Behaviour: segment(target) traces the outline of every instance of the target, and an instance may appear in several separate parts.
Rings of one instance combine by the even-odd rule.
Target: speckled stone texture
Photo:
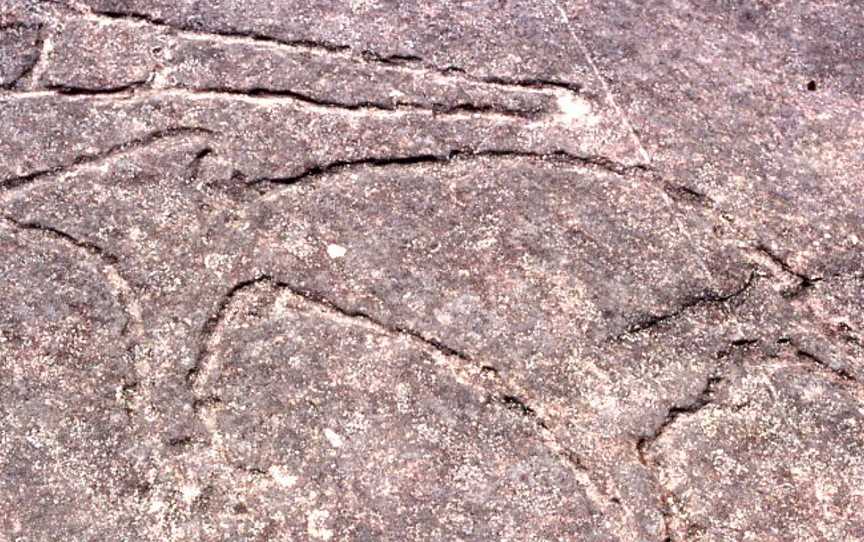
[[[864,7],[858,0],[822,2],[508,0],[459,2],[236,0],[0,0],[0,541],[645,541],[861,541],[864,536]]]

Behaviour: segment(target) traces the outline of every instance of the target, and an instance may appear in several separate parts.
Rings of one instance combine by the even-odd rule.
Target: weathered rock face
[[[16,21],[0,25],[0,88],[12,88],[31,71],[38,58],[39,36],[38,27],[25,21]]]
[[[422,3],[188,2],[90,0],[43,2],[21,0],[0,6],[0,516],[9,540],[835,540],[864,539],[864,438],[862,401],[864,370],[864,218],[859,55],[864,16],[856,5],[751,7],[724,4],[535,2]]]
[[[712,403],[683,414],[644,451],[646,462],[656,465],[661,482],[669,490],[672,506],[671,527],[688,539],[728,540],[763,539],[853,540],[861,537],[864,528],[858,511],[862,498],[855,481],[864,475],[864,466],[858,453],[862,443],[861,387],[813,372],[811,362],[783,356],[770,360],[755,356],[743,356],[732,377],[710,389]],[[842,470],[847,476],[835,475]]]
[[[136,381],[135,370],[126,351],[130,341],[125,332],[131,319],[122,306],[129,287],[99,256],[88,249],[58,239],[59,234],[25,228],[11,228],[4,223],[0,236],[3,263],[0,269],[4,291],[0,325],[0,419],[4,431],[0,447],[0,507],[3,511],[2,530],[9,539],[45,540],[58,537],[87,539],[112,537],[115,532],[133,533],[138,523],[147,464],[136,442],[140,432],[130,415]],[[98,522],[92,522],[94,510],[103,512]]]
[[[864,51],[861,28],[861,4],[854,1],[835,2],[829,6],[797,2],[746,3],[676,2],[653,3],[625,0],[596,5],[592,2],[566,2],[566,10],[600,70],[609,75],[611,90],[656,164],[670,182],[703,194],[701,200],[729,218],[751,242],[761,244],[785,260],[791,269],[810,278],[819,278],[862,267],[864,208],[860,186],[863,171],[860,153],[864,133],[861,104],[864,75],[856,66]]]
[[[519,540],[526,524],[537,536],[597,540],[613,539],[585,492],[580,473],[561,452],[548,449],[533,422],[484,391],[480,375],[457,377],[463,370],[457,357],[443,355],[420,339],[391,333],[388,329],[309,300],[277,284],[262,280],[235,292],[209,342],[208,353],[195,379],[195,393],[202,405],[200,415],[213,434],[213,443],[229,465],[282,488],[248,496],[261,501],[248,513],[258,521],[268,521],[269,510],[286,510],[284,519],[269,522],[270,531],[301,538],[306,534],[333,539],[366,538],[399,540],[406,536],[456,539],[463,537]],[[226,508],[208,507],[214,519],[224,515]],[[233,499],[220,488],[214,488],[227,502]]]

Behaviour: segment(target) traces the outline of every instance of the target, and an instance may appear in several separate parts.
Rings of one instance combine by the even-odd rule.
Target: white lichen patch
[[[569,92],[563,92],[558,95],[557,103],[560,111],[556,118],[559,123],[566,125],[571,125],[576,124],[584,126],[592,126],[597,124],[599,120],[593,113],[591,104],[586,99]]]
[[[347,249],[341,245],[335,244],[329,244],[326,249],[328,256],[332,259],[337,259],[342,258],[347,254]]]
[[[181,487],[180,490],[181,498],[187,505],[191,505],[201,494],[201,489],[197,486],[192,484],[188,484]]]
[[[324,428],[323,433],[328,442],[335,448],[341,447],[344,443],[344,442],[341,436],[330,428]]]
[[[268,469],[268,473],[275,482],[279,485],[286,488],[294,487],[297,483],[298,477],[290,473],[284,466],[274,465]]]
[[[333,536],[333,531],[325,526],[325,522],[329,518],[330,514],[327,510],[316,509],[311,511],[307,515],[307,533],[311,538],[323,540],[330,540]]]

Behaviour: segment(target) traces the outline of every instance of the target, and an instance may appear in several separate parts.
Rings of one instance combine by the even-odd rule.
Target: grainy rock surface
[[[864,541],[864,70],[864,7],[859,2],[559,1],[397,2],[383,1],[3,0],[0,17],[0,541],[251,541],[323,540]]]

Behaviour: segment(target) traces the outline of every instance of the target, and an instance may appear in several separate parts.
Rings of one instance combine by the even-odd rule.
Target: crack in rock
[[[639,461],[651,473],[662,492],[658,499],[664,527],[664,536],[662,540],[667,541],[672,541],[672,494],[663,487],[656,473],[657,467],[656,463],[650,460],[648,453],[653,445],[676,420],[685,415],[696,415],[703,409],[712,404],[717,386],[724,381],[723,377],[717,376],[710,376],[706,380],[704,385],[695,398],[685,404],[674,405],[668,409],[662,422],[650,433],[639,437],[635,446]]]
[[[127,340],[126,353],[132,352],[137,341],[139,341],[144,331],[141,305],[135,290],[119,270],[119,257],[97,244],[81,240],[58,228],[35,221],[23,221],[10,216],[5,216],[1,219],[10,226],[21,231],[36,232],[58,241],[101,262],[101,267],[110,289],[128,318],[121,329],[121,335]],[[120,396],[124,404],[124,410],[129,414],[132,410],[129,396],[135,392],[139,392],[140,381],[149,377],[151,371],[147,361],[134,356],[135,360],[135,369],[139,380],[123,385]]]
[[[414,112],[445,116],[461,116],[474,114],[490,117],[501,117],[514,119],[535,120],[540,117],[542,112],[502,107],[476,105],[470,102],[457,103],[452,106],[426,106],[418,102],[400,101],[392,105],[387,103],[370,101],[355,101],[351,102],[321,99],[295,90],[277,89],[258,87],[240,89],[228,87],[196,87],[180,86],[178,87],[161,87],[157,90],[164,91],[179,90],[197,93],[269,99],[287,99],[322,108],[373,113],[380,112]]]
[[[812,363],[832,373],[844,381],[860,385],[863,384],[847,370],[845,368],[836,366],[821,358],[817,355],[797,345],[793,340],[788,343],[795,349],[795,355],[799,358]]]
[[[478,387],[487,395],[489,403],[497,403],[507,410],[531,420],[538,429],[540,442],[567,464],[585,489],[590,499],[599,506],[604,514],[608,514],[610,507],[617,504],[600,491],[582,462],[574,452],[562,445],[538,407],[531,406],[522,398],[528,394],[506,380],[494,366],[475,363],[469,355],[445,344],[438,339],[411,328],[384,322],[362,311],[348,309],[317,292],[296,287],[288,283],[277,280],[268,274],[262,274],[253,278],[241,281],[229,288],[218,303],[211,317],[204,324],[199,334],[199,351],[194,364],[187,372],[186,380],[193,397],[193,411],[200,416],[206,409],[218,406],[222,402],[220,397],[206,394],[203,389],[208,383],[208,373],[212,371],[212,349],[221,339],[217,338],[233,300],[243,292],[262,284],[267,284],[279,290],[284,290],[330,315],[343,319],[348,323],[367,325],[372,330],[393,337],[401,336],[407,338],[432,355],[439,365],[443,365],[459,384],[471,387]],[[486,375],[486,379],[476,380],[476,375]],[[494,382],[493,386],[484,385],[490,380]]]
[[[707,378],[705,383],[694,399],[682,405],[675,405],[669,408],[663,420],[656,429],[649,434],[641,436],[638,440],[636,445],[641,464],[649,467],[651,463],[647,458],[647,452],[656,440],[661,437],[668,427],[674,423],[680,416],[695,414],[712,403],[716,390],[717,386],[725,380],[721,377],[717,376],[712,376]]]
[[[725,372],[729,369],[727,365],[716,369],[714,373],[707,376],[703,385],[696,395],[690,400],[682,404],[674,404],[668,408],[661,422],[649,433],[641,435],[636,439],[635,446],[636,454],[640,463],[649,471],[661,490],[658,499],[665,529],[663,541],[671,541],[673,512],[671,503],[672,495],[661,483],[657,472],[658,466],[656,462],[651,460],[649,456],[650,450],[658,439],[662,437],[673,424],[683,416],[695,416],[704,409],[714,404],[718,387],[726,382]],[[760,339],[742,338],[731,341],[728,349],[717,351],[717,357],[721,359],[726,358],[734,349],[747,348],[760,343]]]
[[[692,309],[708,305],[719,304],[725,304],[746,293],[753,286],[756,276],[755,271],[751,271],[747,278],[740,286],[728,293],[721,293],[709,291],[689,298],[676,308],[669,312],[661,314],[649,314],[641,317],[627,328],[624,332],[610,338],[610,340],[617,341],[653,328],[663,323],[680,317]]]
[[[117,256],[96,244],[80,240],[73,236],[57,228],[34,221],[21,221],[10,216],[3,216],[4,220],[18,229],[41,232],[72,245],[89,253],[99,258],[107,265],[115,267],[119,260]]]
[[[19,176],[0,180],[0,193],[20,187],[48,177],[67,173],[79,167],[110,159],[151,145],[161,140],[191,135],[213,135],[214,131],[201,127],[178,127],[161,130],[157,130],[143,136],[114,145],[95,153],[79,155],[65,164],[60,165]]]
[[[250,31],[215,31],[211,30],[203,31],[191,25],[177,25],[161,19],[139,12],[125,12],[108,9],[94,9],[83,14],[117,20],[122,20],[136,22],[183,32],[209,36],[213,38],[240,38],[259,43],[307,50],[315,52],[334,53],[344,52],[351,49],[347,45],[330,43],[330,42],[301,39],[295,40],[286,40]]]
[[[111,286],[129,318],[122,331],[124,335],[140,336],[143,329],[141,308],[133,289],[128,280],[123,277],[118,268],[120,258],[97,244],[81,240],[63,230],[35,221],[22,221],[10,216],[4,216],[3,220],[18,230],[40,232],[97,258],[102,262]]]
[[[49,91],[55,92],[59,95],[68,96],[99,96],[122,95],[131,96],[133,90],[143,88],[146,84],[148,80],[139,80],[130,82],[122,85],[105,87],[83,87],[71,85],[59,84],[54,84],[48,85],[44,88]]]
[[[605,157],[593,155],[579,156],[562,150],[546,153],[512,150],[486,150],[480,151],[461,147],[442,154],[427,154],[381,157],[366,157],[353,160],[340,160],[312,166],[295,175],[284,177],[258,177],[247,182],[247,186],[256,187],[263,185],[292,185],[310,179],[340,172],[363,166],[384,167],[399,165],[434,164],[447,164],[456,160],[484,158],[523,158],[547,160],[570,165],[584,166],[593,166],[623,176],[635,171],[643,171],[645,166],[641,164],[625,165]],[[267,190],[258,190],[263,193]]]
[[[821,281],[822,277],[810,277],[794,269],[782,258],[764,244],[758,244],[755,248],[758,252],[767,257],[772,263],[776,265],[784,272],[796,278],[799,282],[797,286],[789,291],[785,292],[785,296],[790,298],[797,297],[805,290],[813,287],[816,283]]]
[[[259,45],[285,48],[296,51],[344,59],[354,63],[376,64],[409,72],[432,75],[511,89],[515,88],[532,91],[544,90],[565,91],[576,94],[581,93],[583,85],[579,83],[555,79],[533,78],[518,78],[494,76],[478,77],[468,74],[464,69],[457,66],[437,67],[418,56],[400,54],[384,55],[368,50],[354,50],[349,45],[305,39],[282,39],[252,31],[221,30],[203,29],[191,25],[177,24],[144,13],[106,9],[93,9],[88,7],[65,5],[65,9],[73,14],[98,20],[126,21],[135,24],[142,24],[170,30],[180,35],[213,40],[240,40]]]
[[[348,310],[317,292],[301,289],[287,283],[275,280],[272,276],[265,274],[248,280],[242,281],[230,288],[220,300],[213,314],[205,323],[200,333],[199,344],[199,351],[194,364],[187,372],[187,381],[190,386],[194,386],[210,355],[210,344],[214,334],[221,325],[234,298],[242,292],[260,284],[269,284],[278,289],[286,290],[310,303],[351,320],[360,320],[390,335],[404,335],[445,356],[454,357],[466,362],[470,358],[465,354],[445,345],[434,337],[428,337],[416,330],[402,326],[386,324],[361,311]]]
[[[274,89],[263,87],[241,88],[207,86],[203,87],[182,86],[151,86],[146,79],[111,87],[87,87],[59,84],[53,84],[46,87],[44,91],[4,93],[8,97],[27,97],[37,95],[48,95],[101,98],[127,99],[139,96],[184,95],[188,98],[243,98],[265,102],[291,101],[318,108],[371,114],[380,113],[401,113],[405,112],[426,113],[435,116],[450,116],[463,117],[477,115],[492,118],[509,119],[536,120],[546,113],[539,110],[518,109],[488,105],[479,105],[469,102],[458,103],[451,106],[424,105],[417,102],[401,101],[392,105],[383,102],[365,101],[352,102],[321,99],[298,91],[283,89]]]
[[[693,399],[683,404],[675,404],[668,409],[661,423],[649,433],[638,437],[635,444],[636,453],[640,463],[651,472],[663,492],[659,498],[665,527],[664,541],[671,541],[673,511],[671,503],[672,494],[661,485],[656,473],[659,465],[648,456],[656,441],[664,435],[667,430],[683,416],[695,416],[704,409],[714,404],[718,387],[726,381],[721,372],[708,377],[703,386]],[[844,381],[856,384],[862,384],[843,368],[834,367],[814,354],[803,349],[790,339],[783,337],[775,342],[791,347],[796,356],[832,373]],[[741,338],[730,342],[730,349],[718,351],[718,358],[726,358],[732,349],[749,347],[759,343],[759,339]]]

